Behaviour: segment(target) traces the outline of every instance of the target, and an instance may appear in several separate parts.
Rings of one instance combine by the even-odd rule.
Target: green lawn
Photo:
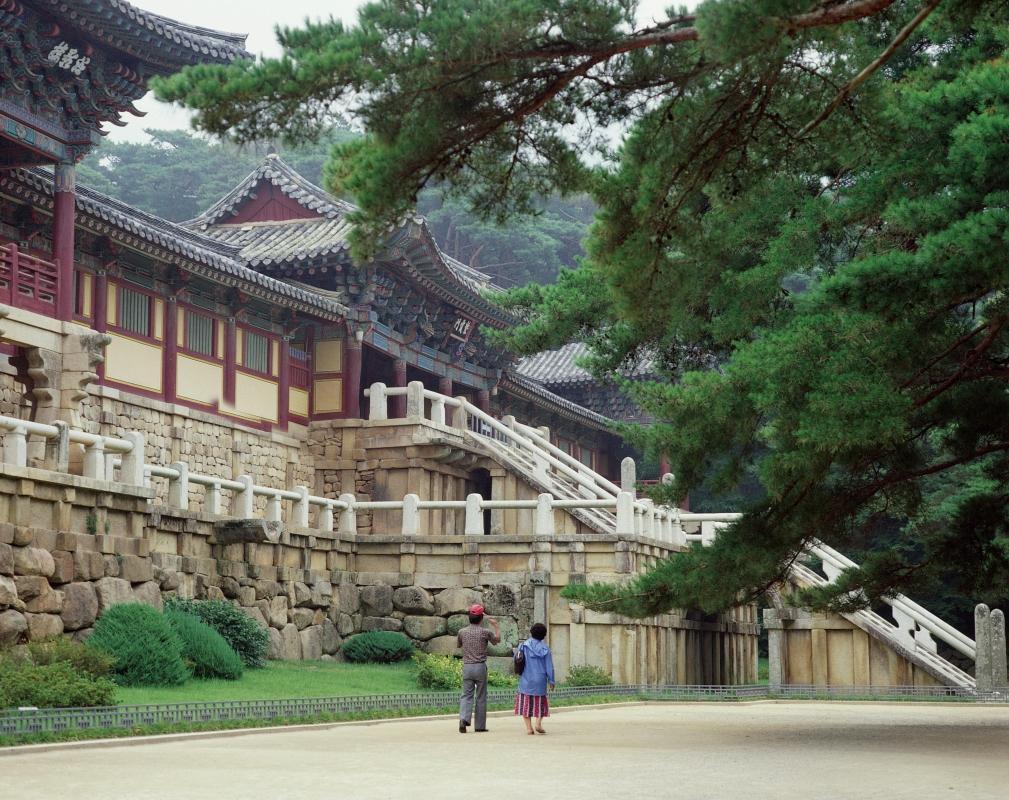
[[[116,699],[119,704],[176,703],[196,701],[250,700],[401,693],[418,691],[410,662],[388,665],[358,664],[331,662],[289,662],[275,661],[261,669],[247,670],[238,681],[214,680],[191,680],[178,687],[120,687]]]

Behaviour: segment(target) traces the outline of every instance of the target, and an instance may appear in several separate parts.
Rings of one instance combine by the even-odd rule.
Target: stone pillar
[[[448,397],[454,397],[454,384],[452,378],[440,377],[438,385],[438,392]]]
[[[229,316],[225,328],[225,353],[224,376],[224,402],[228,405],[235,405],[235,390],[237,355],[237,346],[236,333],[237,321],[234,316]]]
[[[405,361],[401,359],[394,360],[394,373],[393,386],[399,388],[405,388],[407,385],[407,365]],[[406,409],[407,400],[405,395],[401,395],[392,398],[390,413],[391,418],[398,419],[406,417],[407,410]]]
[[[61,320],[72,320],[74,307],[75,196],[76,182],[76,169],[74,163],[64,163],[56,164],[54,172],[54,202],[52,235],[53,241],[53,257],[58,269],[58,299],[57,314]]]
[[[343,408],[346,418],[357,419],[362,418],[360,401],[363,355],[362,345],[356,336],[350,336],[344,341],[343,384]]]
[[[162,383],[165,402],[174,403],[176,398],[177,376],[178,307],[177,299],[173,294],[165,298],[164,341],[162,373]]]
[[[975,608],[975,642],[976,646],[975,667],[975,673],[976,687],[978,691],[990,692],[993,688],[991,636],[990,611],[988,606],[984,604],[978,604]]]
[[[285,335],[280,338],[279,347],[278,390],[278,426],[283,429],[287,428],[289,420],[290,408],[290,383],[289,379],[290,363],[290,335]]]

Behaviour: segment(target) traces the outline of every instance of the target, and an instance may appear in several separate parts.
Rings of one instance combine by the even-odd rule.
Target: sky
[[[316,19],[334,16],[349,24],[356,20],[356,11],[364,0],[229,0],[131,0],[138,7],[190,24],[229,32],[248,33],[247,49],[256,54],[279,55],[279,49],[273,31],[277,25],[295,27],[308,18]],[[126,116],[127,127],[122,128],[111,126],[109,138],[116,141],[142,141],[147,138],[143,132],[145,128],[189,128],[189,114],[182,109],[156,101],[151,94],[136,104],[147,116],[138,119]],[[665,17],[661,10],[674,0],[641,0],[639,16],[642,20]]]

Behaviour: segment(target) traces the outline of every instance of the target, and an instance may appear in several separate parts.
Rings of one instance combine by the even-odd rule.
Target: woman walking
[[[524,667],[522,671],[515,703],[515,714],[523,717],[527,734],[532,735],[536,733],[545,734],[542,722],[545,717],[549,716],[548,687],[551,691],[555,685],[555,677],[551,651],[544,641],[547,632],[546,625],[537,622],[530,629],[531,636],[519,646],[516,656],[521,653],[524,659]]]

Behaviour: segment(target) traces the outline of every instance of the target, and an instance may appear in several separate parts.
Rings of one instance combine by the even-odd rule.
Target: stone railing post
[[[617,496],[616,517],[616,527],[615,534],[623,536],[631,536],[635,534],[635,519],[634,498],[633,494],[622,490]]]
[[[682,526],[678,509],[674,509],[671,516],[671,540],[672,544],[680,546],[686,546],[687,542],[685,533]]]
[[[170,464],[169,467],[177,473],[177,478],[169,478],[168,505],[173,508],[180,510],[188,510],[189,506],[189,471],[188,464],[178,461]]]
[[[23,426],[19,426],[11,430],[7,430],[4,435],[3,444],[3,459],[5,464],[15,466],[19,466],[23,467],[27,465],[27,429]]]
[[[320,507],[317,520],[317,526],[321,531],[334,532],[334,507],[328,503]]]
[[[431,422],[437,425],[445,426],[446,421],[445,400],[441,397],[432,398],[431,405]]]
[[[401,533],[405,536],[417,536],[420,531],[420,521],[419,496],[415,494],[407,494],[403,499]]]
[[[57,420],[53,422],[58,432],[56,436],[46,441],[44,462],[47,469],[60,473],[69,473],[70,454],[69,425],[65,420]],[[111,470],[107,470],[106,474],[111,478],[113,474]]]
[[[1007,673],[1006,630],[1004,613],[1000,610],[990,610],[986,604],[978,604],[975,608],[975,671],[976,689],[980,692],[991,692],[1004,689],[1009,685]]]
[[[369,420],[384,420],[388,419],[388,397],[386,393],[386,384],[379,382],[372,384],[369,389]]]
[[[104,440],[100,439],[93,444],[86,446],[84,451],[83,472],[84,477],[102,481],[106,480],[105,469],[105,453]]]
[[[462,431],[468,430],[468,412],[466,406],[466,398],[460,396],[455,398],[458,402],[457,406],[452,409],[452,427]]]
[[[205,487],[204,502],[204,512],[211,515],[221,516],[221,483],[214,483]]]
[[[131,431],[123,434],[122,438],[131,444],[130,451],[122,455],[120,466],[120,480],[124,485],[137,486],[143,486],[145,482],[144,458],[145,454],[145,439],[142,433]]]
[[[646,508],[643,520],[643,534],[650,538],[657,538],[656,527],[656,511],[654,504],[650,499],[645,501]]]
[[[552,504],[553,497],[547,493],[540,493],[537,498],[537,504],[535,515],[534,535],[541,536],[555,536],[554,514]]]
[[[480,494],[473,493],[467,496],[466,501],[464,531],[464,535],[484,535],[484,514],[481,504],[483,499]]]
[[[232,502],[232,516],[242,519],[253,519],[254,509],[253,481],[250,475],[241,475],[236,477],[235,481],[243,485],[242,489],[233,493]]]
[[[425,411],[424,384],[420,381],[412,381],[407,384],[406,407],[406,417],[411,420],[425,419]]]
[[[633,495],[636,495],[636,487],[637,483],[636,474],[636,464],[633,458],[629,457],[625,457],[621,462],[621,489],[625,492],[629,492]]]
[[[341,510],[339,525],[339,530],[340,534],[357,535],[357,517],[355,507],[355,495],[348,493],[340,495],[339,499],[347,504],[346,508]]]
[[[283,500],[278,494],[271,494],[267,496],[265,512],[265,518],[267,521],[280,522],[283,516]]]
[[[293,502],[291,517],[291,526],[298,528],[309,528],[309,491],[307,487],[303,486],[298,486],[293,490],[299,495],[299,499]]]

